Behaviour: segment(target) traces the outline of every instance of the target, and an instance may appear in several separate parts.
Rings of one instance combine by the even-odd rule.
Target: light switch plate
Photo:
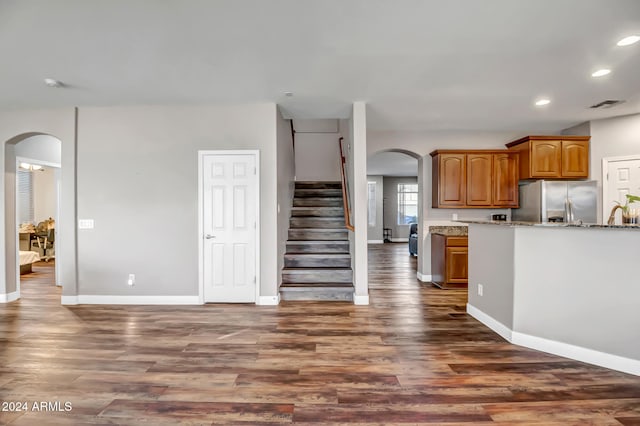
[[[92,219],[79,219],[78,224],[78,228],[81,229],[93,229],[94,227],[94,220]]]

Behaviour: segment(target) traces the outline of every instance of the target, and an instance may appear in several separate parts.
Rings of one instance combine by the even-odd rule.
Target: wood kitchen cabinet
[[[517,154],[511,153],[498,153],[493,155],[493,186],[492,190],[493,200],[493,205],[505,208],[515,208],[519,207],[519,202],[518,197],[519,193],[518,188],[518,167],[519,159]]]
[[[433,166],[432,187],[432,207],[437,208],[509,208],[518,207],[518,152],[505,150],[438,150],[431,153]]]
[[[436,191],[433,192],[433,206],[437,205],[443,207],[463,207],[466,203],[466,155],[458,152],[443,153],[433,160],[433,180],[440,182]]]
[[[528,136],[505,145],[511,150],[518,152],[520,156],[519,179],[585,179],[589,177],[589,136]]]
[[[488,153],[470,153],[466,155],[467,180],[466,185],[466,204],[470,206],[487,207],[492,205],[493,201],[492,193],[493,159],[493,154]]]
[[[444,289],[453,288],[465,288],[468,284],[468,238],[465,236],[448,236],[440,234],[431,234],[431,256],[432,282],[437,286]]]

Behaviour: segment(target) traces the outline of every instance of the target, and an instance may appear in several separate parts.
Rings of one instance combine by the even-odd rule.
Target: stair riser
[[[341,182],[296,182],[295,187],[297,189],[341,189],[342,187]]]
[[[293,255],[286,255],[285,258],[284,266],[290,268],[303,268],[326,267],[351,267],[351,261],[349,257],[345,258],[333,258],[329,257],[323,258],[305,258],[304,255],[299,256]]]
[[[292,210],[291,215],[293,217],[344,217],[344,212],[342,208],[330,208],[324,207],[322,208],[308,208],[300,210],[294,209]]]
[[[342,189],[295,189],[294,194],[295,197],[304,197],[306,198],[311,197],[315,198],[330,197],[342,197]]]
[[[282,283],[315,283],[319,282],[328,283],[350,283],[353,281],[352,276],[352,270],[342,271],[338,271],[332,270],[328,271],[320,270],[298,271],[293,271],[283,270],[282,275]]]
[[[293,202],[293,206],[296,207],[310,206],[319,207],[343,207],[343,201],[341,198],[337,199],[333,198],[313,198],[295,198]]]
[[[323,232],[319,230],[310,230],[290,229],[288,234],[289,240],[309,240],[313,241],[324,240],[330,240],[334,241],[341,240],[348,240],[348,235],[347,231]]]
[[[290,220],[290,228],[343,228],[345,224],[344,223],[344,218],[342,217],[327,218],[309,217],[292,217]]]
[[[349,242],[342,243],[320,244],[308,245],[303,243],[287,243],[286,250],[289,253],[349,253]]]
[[[290,301],[353,301],[353,292],[345,293],[347,292],[333,292],[329,290],[327,291],[297,291],[293,292],[285,291],[280,291],[281,300]]]

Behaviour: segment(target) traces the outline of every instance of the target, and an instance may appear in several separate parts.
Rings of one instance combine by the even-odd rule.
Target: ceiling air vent
[[[602,109],[606,108],[610,108],[622,103],[626,102],[622,100],[606,100],[601,102],[600,102],[589,107],[593,109],[598,109],[602,108]]]

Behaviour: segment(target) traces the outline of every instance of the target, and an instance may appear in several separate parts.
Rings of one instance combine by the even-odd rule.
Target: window
[[[18,224],[27,223],[34,223],[35,219],[33,193],[33,177],[31,171],[27,170],[18,169],[17,173],[18,187],[18,192],[17,196],[18,204]]]
[[[398,225],[406,225],[417,222],[418,187],[418,184],[398,184]]]
[[[376,182],[368,182],[368,226],[372,227],[376,225]]]

